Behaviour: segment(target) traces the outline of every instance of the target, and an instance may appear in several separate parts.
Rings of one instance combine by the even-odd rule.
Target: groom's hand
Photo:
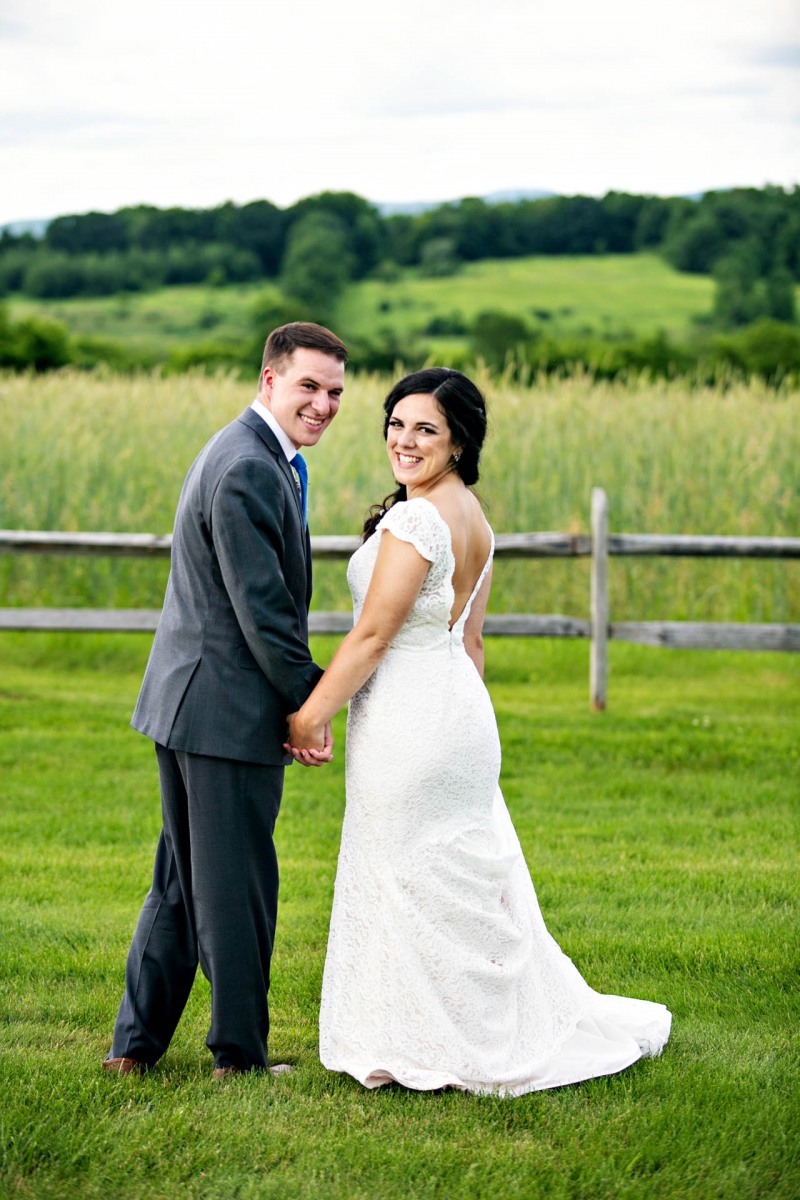
[[[333,760],[333,738],[331,725],[328,721],[322,726],[315,726],[303,720],[297,712],[288,717],[288,739],[283,748],[291,753],[295,760],[305,766],[320,766]]]

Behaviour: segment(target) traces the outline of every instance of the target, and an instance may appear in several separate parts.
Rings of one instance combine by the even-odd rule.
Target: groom
[[[161,785],[163,826],[156,853],[152,886],[144,903],[127,959],[125,990],[104,1070],[127,1074],[147,1070],[164,1054],[189,996],[198,963],[211,985],[211,1023],[207,1043],[214,1057],[214,1077],[267,1068],[268,986],[278,900],[278,872],[273,833],[282,795],[287,714],[299,709],[321,674],[308,649],[307,616],[311,592],[311,555],[306,519],[306,467],[297,450],[316,445],[335,416],[342,396],[347,349],[335,335],[317,324],[296,322],[272,331],[266,342],[257,397],[246,411],[209,441],[188,472],[179,500],[173,534],[170,579],[132,725],[154,740]]]

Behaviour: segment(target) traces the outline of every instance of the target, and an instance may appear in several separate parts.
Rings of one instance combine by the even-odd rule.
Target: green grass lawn
[[[342,720],[336,762],[323,772],[289,771],[279,830],[283,900],[274,968],[272,1057],[296,1061],[296,1072],[286,1079],[240,1078],[215,1086],[207,1051],[208,991],[200,978],[168,1055],[147,1079],[108,1077],[100,1071],[120,994],[125,952],[148,881],[159,818],[155,763],[150,744],[127,727],[151,639],[146,636],[0,635],[0,864],[3,898],[0,949],[2,1195],[26,1200],[199,1198],[377,1200],[444,1197],[501,1200],[709,1200],[792,1200],[800,1192],[798,1071],[797,808],[800,771],[800,660],[797,656],[658,651],[612,643],[610,711],[601,717],[588,712],[587,646],[577,643],[490,640],[487,674],[504,745],[503,786],[552,932],[595,988],[664,1001],[674,1013],[673,1037],[662,1058],[641,1062],[619,1076],[513,1100],[386,1089],[375,1094],[322,1068],[317,1057],[317,1007],[343,800]],[[317,660],[327,662],[336,642],[316,641]]]

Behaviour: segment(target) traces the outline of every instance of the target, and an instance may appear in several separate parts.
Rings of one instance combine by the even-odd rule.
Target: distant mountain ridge
[[[0,227],[0,234],[7,232],[11,235],[17,237],[29,233],[36,237],[42,237],[53,218],[45,218],[43,219],[11,222]]]
[[[403,215],[414,216],[447,205],[458,205],[465,197],[446,200],[395,202],[372,202],[382,216]],[[525,200],[536,200],[555,197],[559,193],[538,189],[507,189],[493,192],[477,198],[488,204],[513,203]]]

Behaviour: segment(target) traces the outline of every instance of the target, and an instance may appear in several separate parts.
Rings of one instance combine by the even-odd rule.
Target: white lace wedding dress
[[[369,1088],[394,1081],[414,1089],[460,1088],[476,1092],[516,1095],[618,1072],[643,1056],[659,1054],[669,1035],[671,1015],[662,1004],[595,993],[547,932],[522,852],[498,786],[501,754],[496,723],[488,693],[462,642],[468,611],[489,567],[491,555],[463,613],[450,630],[454,562],[448,527],[431,502],[415,499],[393,505],[372,537],[354,554],[347,573],[358,618],[384,529],[411,543],[432,564],[411,614],[371,679],[350,702],[347,738],[347,797],[321,1000],[320,1056],[327,1069],[349,1073]]]

